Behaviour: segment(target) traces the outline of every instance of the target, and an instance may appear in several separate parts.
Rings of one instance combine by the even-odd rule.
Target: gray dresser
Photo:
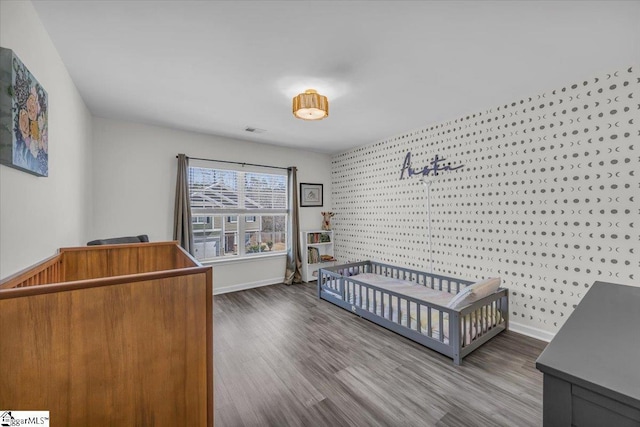
[[[640,426],[640,288],[600,282],[596,282],[591,288],[554,338],[537,360],[536,368],[544,373],[543,400],[543,421],[545,427],[560,426],[613,426],[617,427]]]

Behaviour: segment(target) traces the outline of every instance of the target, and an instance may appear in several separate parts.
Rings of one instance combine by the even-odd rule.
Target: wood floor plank
[[[226,426],[243,427],[246,425],[241,422],[241,417],[236,408],[235,405],[224,404],[216,407],[214,412],[214,426]],[[216,405],[218,405],[217,398],[216,399]]]
[[[359,424],[349,422],[348,416],[344,413],[342,409],[333,403],[332,399],[326,398],[309,408],[309,412],[305,415],[305,426],[316,426],[351,427]]]
[[[436,427],[458,427],[481,426],[510,427],[519,424],[508,424],[498,423],[495,419],[486,417],[482,414],[478,414],[477,411],[470,411],[467,407],[454,405],[451,411],[435,424]]]
[[[276,285],[216,296],[215,302],[215,406],[216,426],[451,426],[498,425],[540,426],[542,421],[542,376],[535,368],[535,360],[547,344],[512,332],[502,333],[464,359],[463,365],[455,366],[450,359],[317,298],[314,283],[294,286]]]
[[[265,359],[266,363],[271,367],[281,381],[290,389],[294,396],[303,406],[308,407],[314,406],[326,398],[297,368],[295,364],[283,359],[277,358]]]

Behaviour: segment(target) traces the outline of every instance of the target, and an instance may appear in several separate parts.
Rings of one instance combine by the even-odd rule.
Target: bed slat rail
[[[469,285],[473,283],[472,281],[462,280],[440,275],[423,272],[402,267],[392,266],[375,262],[371,262],[372,273],[398,279],[410,281],[419,284],[427,286],[435,290],[446,291],[453,294],[456,294]]]
[[[501,288],[497,292],[461,309],[453,309],[383,288],[358,280],[356,274],[371,273],[401,280],[405,280],[435,289],[455,294],[474,282],[368,261],[361,262],[320,269],[318,280],[318,297],[329,301],[450,357],[454,358],[454,363],[459,364],[462,358],[501,331],[508,329],[508,294],[506,289]]]
[[[450,293],[455,294],[474,282],[471,281],[453,278],[436,274],[432,274],[416,270],[379,263],[371,261],[364,261],[360,262],[352,263],[326,268],[324,270],[346,276],[351,276],[362,273],[371,273],[408,281],[427,286],[435,290],[445,290]],[[343,271],[347,273],[343,275]]]
[[[501,327],[508,328],[508,305],[507,290],[501,287],[497,293],[484,298],[469,306],[465,307],[460,310],[460,317],[463,331],[474,331],[473,335],[478,338],[491,332],[493,329]],[[474,341],[469,341],[466,334],[463,332],[462,348],[471,345]]]
[[[445,323],[449,324],[449,318],[457,311],[436,304],[382,288],[348,277],[342,277],[344,293],[341,294],[342,299],[358,309],[367,311],[382,317],[393,323],[424,335],[445,344]],[[427,311],[427,325],[424,325],[417,313]]]

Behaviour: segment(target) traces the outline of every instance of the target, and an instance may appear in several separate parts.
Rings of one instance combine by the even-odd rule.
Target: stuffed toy
[[[336,214],[332,212],[321,212],[322,217],[323,215],[322,230],[331,230],[331,226],[330,223],[331,217],[335,216]]]

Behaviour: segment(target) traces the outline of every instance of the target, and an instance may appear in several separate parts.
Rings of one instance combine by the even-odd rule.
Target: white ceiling
[[[640,59],[640,1],[617,2],[613,1],[342,1],[37,1],[33,3],[89,109],[96,115],[331,153],[378,141],[387,137],[511,101],[635,63]],[[291,97],[309,87],[329,97],[330,117],[318,122],[306,122],[292,117]],[[268,130],[263,134],[253,134],[243,131],[247,125]]]

